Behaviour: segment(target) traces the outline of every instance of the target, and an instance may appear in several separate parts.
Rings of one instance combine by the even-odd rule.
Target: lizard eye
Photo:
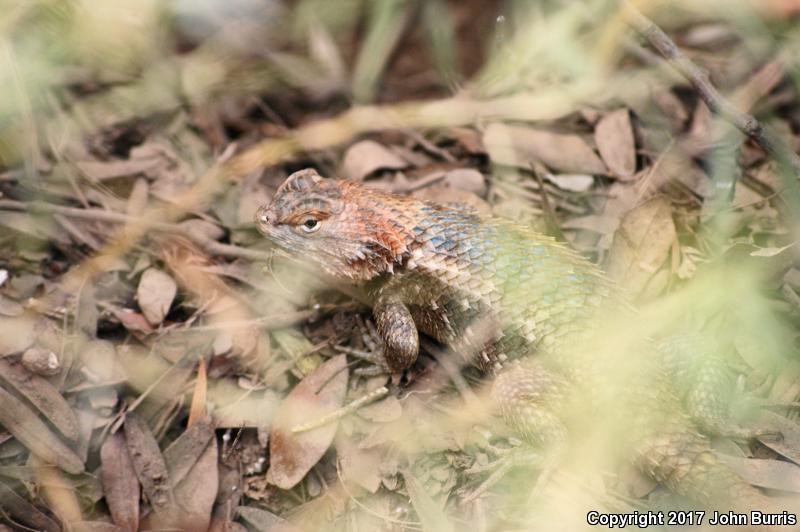
[[[312,218],[307,218],[303,223],[301,227],[304,232],[308,233],[312,233],[316,231],[320,228],[321,224],[320,224],[319,220]]]

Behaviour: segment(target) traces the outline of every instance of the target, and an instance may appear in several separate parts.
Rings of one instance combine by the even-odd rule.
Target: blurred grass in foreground
[[[343,146],[366,134],[417,129],[424,135],[468,125],[483,133],[493,122],[590,134],[592,112],[622,106],[636,113],[641,179],[627,189],[640,200],[660,190],[675,192],[678,233],[669,256],[652,274],[660,277],[636,321],[611,330],[597,350],[630,343],[635,336],[700,324],[715,332],[747,390],[776,403],[796,401],[799,372],[796,357],[797,308],[785,291],[797,251],[788,235],[796,234],[796,182],[774,170],[723,123],[691,109],[693,123],[713,131],[694,131],[689,117],[677,130],[653,103],[653,93],[669,91],[682,109],[695,101],[687,84],[642,46],[624,25],[612,2],[505,2],[497,35],[474,36],[489,58],[473,77],[462,73],[454,3],[386,0],[334,2],[301,1],[290,7],[278,1],[203,2],[142,0],[133,2],[41,1],[0,2],[0,157],[4,196],[13,191],[14,199],[103,208],[131,214],[127,223],[94,231],[99,249],[77,248],[49,214],[2,218],[2,266],[14,275],[36,271],[57,250],[67,271],[47,274],[67,295],[43,310],[59,318],[70,350],[91,355],[84,341],[86,287],[118,268],[130,272],[103,289],[113,303],[134,306],[133,278],[150,264],[162,264],[178,280],[182,310],[197,321],[178,321],[172,329],[140,336],[115,328],[112,337],[132,401],[166,433],[193,393],[194,361],[227,340],[246,354],[242,379],[209,379],[209,405],[227,427],[266,425],[291,384],[334,353],[287,329],[257,321],[261,316],[285,316],[307,309],[309,278],[294,279],[293,267],[276,260],[277,282],[252,265],[220,272],[213,254],[174,246],[159,225],[189,218],[211,218],[233,245],[262,247],[251,225],[250,188],[263,166],[272,185],[285,167],[320,161],[338,168]],[[455,393],[445,378],[444,385],[401,397],[402,418],[383,427],[356,415],[343,420],[335,445],[341,457],[334,474],[343,479],[322,496],[320,482],[314,474],[287,495],[262,490],[269,508],[316,526],[363,527],[427,528],[542,523],[549,510],[557,522],[578,505],[624,510],[631,502],[605,492],[605,451],[626,435],[623,427],[608,427],[577,443],[576,460],[531,504],[535,470],[517,467],[495,487],[488,506],[459,506],[459,498],[485,479],[484,467],[517,442],[493,422],[493,416]],[[751,103],[754,112],[796,141],[797,23],[763,18],[750,1],[638,3],[667,31],[677,31],[725,92],[736,92],[761,65],[778,56],[789,81]],[[419,30],[431,81],[418,83],[438,96],[423,100],[388,81],[410,32]],[[503,209],[503,187],[531,187],[530,162],[523,153],[516,162],[494,165],[495,207]],[[569,196],[564,204],[581,206],[580,215],[602,209],[594,196],[608,195],[616,181],[598,177],[593,189]],[[733,188],[764,172],[771,187],[756,204],[736,203]],[[135,148],[153,140],[168,161],[161,174],[147,175]],[[136,162],[133,171],[102,177],[84,162]],[[97,491],[85,474],[78,482],[84,515],[91,515]],[[144,174],[151,188],[138,212],[128,211],[136,180]],[[376,381],[353,376],[348,401],[374,388]],[[699,201],[688,174],[717,190]],[[403,482],[416,514],[410,513],[397,489]],[[207,127],[208,115],[228,120],[222,128]],[[781,91],[782,99],[761,105],[768,94]],[[563,222],[580,216],[562,208]],[[745,420],[751,406],[742,401],[741,416]],[[365,439],[389,442],[387,450]],[[745,454],[730,441],[724,449]]]

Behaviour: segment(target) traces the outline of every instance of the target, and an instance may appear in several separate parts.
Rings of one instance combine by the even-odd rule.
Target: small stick
[[[388,394],[389,390],[386,386],[381,386],[373,391],[330,413],[308,423],[295,426],[290,430],[294,433],[305,432],[315,429],[342,418],[354,412],[364,405],[381,398]]]
[[[628,24],[644,37],[652,47],[656,49],[676,71],[688,80],[711,111],[718,115],[733,125],[741,132],[755,142],[781,164],[790,168],[796,177],[800,179],[800,157],[772,130],[764,126],[753,116],[740,110],[732,103],[720,94],[710,80],[708,73],[686,57],[665,32],[643,14],[628,0],[622,0],[623,14]]]
[[[0,210],[15,211],[40,212],[63,215],[67,217],[106,222],[126,224],[140,223],[142,219],[121,213],[94,208],[84,209],[64,206],[38,201],[30,203],[12,200],[0,200]],[[235,245],[221,243],[193,232],[186,230],[178,224],[159,222],[150,222],[150,228],[154,231],[177,234],[185,237],[192,241],[210,254],[233,258],[242,258],[257,261],[267,261],[272,257],[271,253],[243,248]]]

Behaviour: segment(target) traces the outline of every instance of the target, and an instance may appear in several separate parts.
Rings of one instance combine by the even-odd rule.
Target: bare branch
[[[652,47],[658,51],[672,67],[691,83],[701,98],[711,110],[733,125],[740,131],[755,142],[781,164],[791,169],[796,177],[800,179],[800,158],[787,144],[782,138],[769,128],[763,125],[753,116],[740,110],[720,93],[711,82],[708,73],[686,57],[665,32],[633,6],[629,0],[622,0],[623,13],[629,25],[644,37]]]
[[[85,209],[56,205],[44,202],[24,202],[12,200],[0,200],[0,210],[36,212],[59,214],[65,217],[124,224],[135,224],[142,223],[142,219],[120,213],[92,208]],[[221,243],[186,229],[178,224],[150,221],[149,226],[152,230],[167,233],[178,234],[192,241],[209,254],[233,258],[240,258],[257,261],[267,261],[271,259],[272,254],[264,251],[248,249],[233,245]]]

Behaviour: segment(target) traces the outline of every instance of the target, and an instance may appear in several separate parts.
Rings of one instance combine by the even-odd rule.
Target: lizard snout
[[[258,208],[255,214],[255,223],[260,232],[266,233],[268,229],[272,222],[269,211],[266,205],[265,205]]]

